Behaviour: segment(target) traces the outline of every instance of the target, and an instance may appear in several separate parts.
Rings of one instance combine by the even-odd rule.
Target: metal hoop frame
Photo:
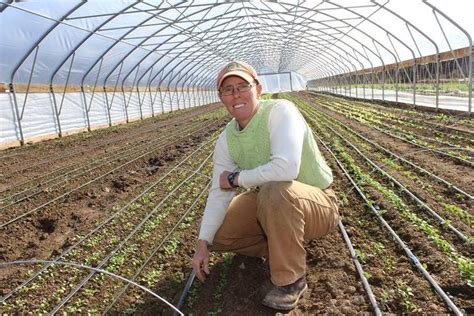
[[[363,97],[366,98],[366,85],[371,86],[371,98],[374,99],[374,85],[381,85],[383,100],[386,83],[394,85],[397,102],[400,82],[413,86],[412,101],[416,105],[417,82],[428,79],[435,86],[436,106],[439,107],[440,77],[456,73],[468,84],[468,112],[472,113],[472,71],[474,59],[471,35],[444,12],[426,0],[419,0],[434,16],[437,25],[444,37],[444,44],[429,37],[424,29],[389,7],[391,0],[368,0],[360,5],[344,6],[336,0],[312,1],[204,1],[154,2],[150,0],[124,1],[122,8],[114,12],[96,12],[86,15],[83,9],[94,5],[94,1],[83,0],[65,10],[63,14],[55,18],[29,9],[27,4],[19,4],[9,1],[3,3],[1,14],[7,14],[14,10],[44,18],[50,25],[15,62],[15,66],[9,75],[20,142],[24,144],[22,125],[31,82],[48,84],[54,106],[55,122],[61,137],[61,114],[65,95],[72,80],[72,73],[80,53],[93,39],[104,38],[110,43],[100,51],[90,65],[81,71],[79,83],[89,131],[90,127],[89,112],[99,84],[103,87],[108,124],[112,125],[111,111],[117,91],[121,92],[128,122],[128,106],[133,94],[137,93],[140,117],[144,118],[142,109],[148,96],[152,116],[156,113],[155,104],[159,93],[162,113],[164,102],[169,102],[179,109],[198,104],[218,101],[214,85],[215,74],[227,62],[234,59],[245,59],[260,72],[297,73],[308,78],[308,88],[351,95],[355,86],[355,96],[358,97],[358,87],[362,85]],[[35,72],[36,63],[42,59],[44,41],[63,27],[73,27],[84,32],[84,36],[71,46],[57,65],[43,78]],[[467,49],[462,57],[453,47],[440,18],[465,36]],[[382,13],[396,19],[409,35],[411,41],[405,41],[391,30],[392,26],[380,25],[375,17]],[[20,70],[29,75],[23,102],[18,101],[15,85],[27,83],[15,80]],[[431,64],[422,61],[420,36],[435,49]],[[104,19],[93,27],[80,27],[74,22],[94,18]],[[133,25],[118,25],[124,15],[135,16]],[[56,99],[55,84],[61,84],[61,101]],[[447,43],[450,54],[441,54],[440,46]],[[367,24],[377,31],[378,36],[366,31]],[[92,93],[85,92],[84,85],[92,85]],[[119,32],[119,36],[110,36],[109,32]],[[401,48],[410,54],[401,55]],[[446,62],[449,56],[454,62]]]

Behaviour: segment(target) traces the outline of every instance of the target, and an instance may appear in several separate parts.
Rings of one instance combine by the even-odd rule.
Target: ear
[[[261,95],[262,89],[263,91],[263,87],[259,82],[256,87],[256,89],[258,97],[262,96]]]
[[[223,101],[223,100],[220,92],[218,92],[218,96],[221,101],[222,103]]]

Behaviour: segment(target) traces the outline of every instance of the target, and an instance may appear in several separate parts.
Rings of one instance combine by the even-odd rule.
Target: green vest
[[[282,100],[260,100],[260,105],[258,110],[244,129],[239,131],[237,120],[233,119],[229,122],[226,128],[226,137],[230,155],[234,161],[241,170],[246,170],[253,169],[270,161],[271,151],[271,146],[270,137],[268,129],[268,122],[269,114],[273,106]],[[305,123],[307,131],[303,146],[300,169],[296,180],[303,183],[323,189],[327,188],[333,181],[332,173],[321,154],[316,143],[311,130]]]

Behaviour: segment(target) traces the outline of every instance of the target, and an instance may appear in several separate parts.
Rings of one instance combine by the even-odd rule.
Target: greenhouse
[[[198,315],[365,314],[406,313],[463,315],[474,313],[474,186],[474,122],[473,118],[474,4],[471,0],[377,0],[259,1],[49,0],[1,0],[0,5],[0,314],[95,314]],[[299,281],[276,284],[279,256],[292,258],[293,247],[284,235],[272,236],[261,209],[277,209],[289,198],[273,197],[264,203],[262,197],[271,183],[303,183],[324,196],[337,216],[333,230],[308,238],[309,214],[301,217],[302,233],[295,239],[303,254],[304,285],[290,309],[266,304],[269,292],[290,289]],[[256,196],[255,220],[266,246],[258,253],[228,248],[220,250],[218,240],[240,196]],[[205,260],[194,267],[200,244],[210,222],[218,222],[214,246],[207,239]],[[222,199],[227,199],[220,222],[209,215]],[[239,214],[229,228],[234,232],[248,228]],[[326,166],[331,176],[326,178],[320,169],[313,184],[306,175]],[[290,203],[298,210],[307,208],[301,196]],[[287,247],[285,251],[273,250],[279,237]],[[292,170],[287,158],[296,156],[298,162]]]

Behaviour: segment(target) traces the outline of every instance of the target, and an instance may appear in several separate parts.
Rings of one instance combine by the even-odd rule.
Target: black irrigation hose
[[[448,129],[452,131],[450,132],[470,134],[469,135],[469,137],[474,137],[474,133],[473,131],[460,129],[452,126],[443,125],[435,123],[429,122],[424,122],[433,125],[437,128],[444,129]],[[473,142],[472,139],[471,142]]]
[[[335,155],[322,139],[316,135],[315,136],[324,146],[332,156],[335,160],[340,168],[369,208],[375,215],[384,228],[385,227],[392,237],[400,246],[404,251],[412,264],[419,270],[442,299],[455,314],[461,316],[463,314],[452,301],[449,297],[444,291],[431,276],[428,271],[424,268],[417,258],[401,239],[385,220],[381,215],[368,200],[365,195],[349,174]]]
[[[418,170],[422,173],[427,175],[433,178],[446,186],[450,189],[452,189],[465,196],[472,200],[474,197],[446,180],[417,165],[406,159],[392,152],[380,145],[367,138],[354,130],[343,124],[339,121],[329,116],[325,113],[320,111],[313,107],[313,109],[317,111],[322,115],[329,121],[337,121],[333,123],[345,129],[349,132],[354,134],[363,140],[389,155],[395,158],[395,160],[399,160],[405,163]],[[411,155],[421,151],[414,151],[416,152],[406,154],[405,156]]]
[[[467,152],[471,154],[474,153],[472,149],[465,147],[466,143],[471,140],[458,141],[463,145],[450,143],[449,140],[441,140],[420,134],[415,134],[417,138],[427,143],[430,142],[434,144],[438,145],[438,149],[445,147],[451,150],[462,150]],[[417,132],[422,132],[419,128],[411,126],[405,121],[401,121],[393,120],[390,118],[386,118],[391,122],[381,122],[367,120],[371,123],[379,125],[381,129],[382,128],[391,129],[397,135],[401,135],[404,139],[412,133],[406,131],[402,128],[405,127],[413,128],[417,129]],[[335,102],[336,106],[340,112],[344,115],[350,115],[354,114],[354,116],[364,119],[364,114],[363,110],[355,109],[353,111],[352,107],[340,102]],[[376,115],[377,112],[369,110],[369,113]],[[437,132],[439,133],[446,134],[439,131]],[[402,127],[398,127],[397,125],[402,126]]]
[[[324,103],[326,107],[334,109],[344,116],[353,116],[359,119],[365,120],[369,123],[372,123],[379,126],[379,128],[384,128],[388,129],[393,130],[394,133],[397,133],[403,137],[411,134],[403,129],[403,127],[415,128],[418,132],[421,129],[415,126],[411,126],[405,121],[395,120],[390,117],[381,116],[390,122],[380,121],[374,121],[370,118],[368,119],[364,118],[365,114],[372,115],[376,115],[376,110],[368,109],[366,113],[365,110],[358,107],[353,107],[337,99],[334,103]],[[444,146],[450,147],[450,149],[462,149],[472,153],[473,151],[468,148],[462,148],[461,145],[450,143],[449,144],[449,140],[444,140],[434,139],[428,136],[420,134],[415,135],[421,140]],[[439,131],[439,133],[447,135],[447,134]],[[392,122],[392,125],[388,124]]]
[[[146,134],[160,131],[156,129],[162,129],[174,125],[176,126],[180,123],[186,123],[201,115],[205,115],[207,113],[213,113],[214,110],[202,113],[198,112],[191,117],[186,120],[169,121],[165,119],[163,124],[157,127],[153,126],[152,130],[144,132]],[[15,187],[6,188],[1,190],[0,189],[0,193],[2,193],[37,180],[44,178],[56,172],[66,169],[70,167],[70,165],[68,165],[57,169],[47,174],[31,178],[19,183],[16,183]],[[17,172],[21,173],[26,170],[48,162],[52,159],[50,158],[44,160],[40,163],[21,169],[14,170],[13,172]],[[133,148],[141,146],[140,143],[142,143],[145,138],[137,140],[128,147]],[[128,134],[123,137],[117,139],[112,143],[117,143],[121,141],[129,139],[131,136]],[[112,157],[113,155],[108,156],[110,157],[99,157],[93,160],[93,162],[102,160],[106,158]],[[104,146],[104,144],[97,144],[99,145],[88,148],[88,150],[93,149],[97,147]],[[68,150],[68,154],[61,156],[61,160],[71,155]],[[6,199],[12,196],[6,198],[0,199],[0,202]],[[143,134],[143,131],[140,131],[140,135],[144,135]],[[86,162],[83,164],[89,164],[92,162]],[[80,150],[80,149],[72,152],[74,153]],[[72,170],[74,171],[81,168],[79,168]],[[110,145],[110,141],[109,143],[106,145]],[[121,149],[120,147],[117,151]],[[62,175],[67,175],[67,173]]]
[[[184,163],[192,158],[194,154],[195,154],[211,142],[215,140],[215,137],[209,141],[203,144],[177,165],[170,170],[164,175],[159,179],[152,184],[141,193],[124,206],[119,210],[106,219],[94,229],[86,235],[77,241],[62,253],[55,257],[52,262],[57,262],[81,244],[88,238],[97,232],[103,227],[114,219],[123,212],[128,209],[131,205],[157,186],[169,175],[180,167]],[[0,304],[5,301],[23,287],[27,285],[37,277],[44,271],[53,264],[49,264],[41,269],[31,276],[21,284],[11,291],[3,296],[0,300]]]
[[[195,277],[195,273],[196,272],[192,271],[186,283],[182,293],[176,307],[179,310],[181,310],[182,306],[183,306],[186,299],[188,293],[194,281]],[[178,314],[176,312],[172,315],[174,316],[177,316]]]
[[[122,240],[120,244],[118,245],[104,258],[101,261],[97,266],[97,268],[102,268],[117,251],[123,247],[148,220],[153,214],[157,212],[159,208],[164,202],[166,200],[190,179],[195,175],[191,174],[171,191],[168,195],[164,197],[142,221],[128,234],[126,238]],[[87,276],[63,299],[48,313],[51,315],[56,313],[91,279],[95,275],[94,271]],[[196,174],[204,165],[211,157],[212,153],[208,155],[208,156],[196,170]]]
[[[97,144],[90,147],[85,150],[80,147],[75,150],[68,150],[67,155],[61,155],[60,160],[63,160],[78,153],[83,154],[92,149],[106,145],[116,144],[135,136],[137,134],[141,135],[158,132],[160,131],[156,129],[165,128],[169,126],[188,122],[198,116],[208,113],[212,113],[216,109],[211,109],[206,112],[201,112],[194,109],[196,113],[192,113],[192,116],[185,119],[182,119],[178,116],[175,121],[170,121],[174,117],[156,117],[157,121],[150,121],[151,126],[149,130],[140,130],[137,132],[129,133],[128,129],[135,127],[129,124],[125,125],[120,125],[121,128],[114,130],[118,132],[126,132],[123,137],[116,138],[112,141],[105,142],[107,144],[101,143]],[[26,170],[30,169],[49,162],[51,158],[38,161],[34,158],[20,161],[23,163],[35,160],[37,164],[30,165],[22,169],[20,168],[12,171],[15,172],[22,173]],[[18,147],[18,152],[0,156],[0,160],[18,156],[28,152],[25,147]],[[88,137],[93,136],[99,137],[102,136],[101,134],[95,135],[90,132],[87,132]],[[81,134],[77,134],[69,137],[77,137]],[[152,126],[160,123],[164,123],[159,126]],[[4,192],[6,190],[0,190],[0,193]],[[169,112],[163,115],[171,113]],[[112,128],[117,126],[116,124]],[[101,131],[107,130],[105,129]]]
[[[109,272],[105,270],[81,264],[74,263],[70,262],[62,262],[43,260],[19,260],[15,261],[0,263],[0,268],[5,267],[12,265],[27,264],[36,264],[40,263],[42,264],[46,264],[50,266],[56,264],[60,265],[64,265],[80,269],[87,269],[92,271],[95,273],[103,273],[114,278],[116,278],[129,284],[137,287],[150,294],[156,298],[160,300],[169,306],[175,311],[176,315],[184,315],[174,306],[166,300],[149,289],[133,281],[116,274]]]
[[[338,225],[344,240],[349,250],[350,254],[368,297],[373,309],[376,316],[382,315],[380,309],[366,277],[365,277],[363,269],[358,259],[358,256],[355,252],[353,246],[341,221],[339,221]],[[195,278],[195,273],[192,271],[186,283],[176,307],[180,311],[186,299],[186,298]],[[173,316],[177,316],[176,311]]]
[[[447,221],[418,198],[410,191],[398,181],[382,169],[376,164],[372,161],[350,142],[339,133],[325,123],[321,122],[323,124],[328,128],[346,143],[351,147],[364,159],[378,171],[384,176],[394,183],[414,201],[420,206],[428,212],[443,226],[448,228],[454,232],[463,242],[468,242],[469,239],[462,233],[454,227]],[[474,245],[474,241],[471,241],[471,245]]]
[[[371,304],[374,312],[376,316],[382,315],[382,313],[369,284],[367,279],[364,274],[363,268],[358,259],[360,257],[356,253],[354,249],[351,241],[341,221],[339,221],[338,225],[348,248],[352,259],[360,277],[364,288]]]
[[[171,235],[178,227],[192,209],[197,205],[203,194],[208,192],[208,189],[212,181],[209,181],[208,183],[193,202],[192,204],[185,212],[175,225],[155,248],[145,261],[141,265],[136,272],[130,279],[130,280],[134,281],[139,275],[148,263],[153,257],[161,248],[168,240]],[[102,311],[102,315],[105,315],[118,301],[126,291],[130,285],[128,284],[121,289],[118,293],[114,295],[112,302],[108,305],[104,311]],[[179,304],[175,307],[180,311],[182,304],[177,303]]]
[[[359,115],[363,115],[363,109],[361,114],[361,107],[368,110],[368,113],[376,114],[379,110],[371,108],[368,109],[364,104],[360,105],[353,110],[356,112],[351,112],[352,108],[340,100],[334,100],[336,104],[341,106],[339,108],[346,112],[353,113]],[[401,121],[393,118],[393,114],[389,113],[387,117],[383,117],[387,120],[393,123],[394,122],[399,125],[406,126],[420,130],[415,124],[410,125],[409,123],[403,120]],[[430,138],[426,136],[421,135],[417,135],[418,137],[432,141],[439,144],[444,145],[451,147],[457,148],[458,146],[454,144],[449,143],[435,139]],[[472,142],[472,139],[465,139],[462,135],[460,140],[467,142]],[[449,134],[444,132],[439,131],[437,132],[448,137]],[[382,122],[378,123],[383,126],[389,126],[387,123]],[[467,148],[465,150],[472,152],[474,152]],[[403,128],[400,132],[404,134]],[[418,122],[420,120],[415,120]],[[425,122],[421,122],[425,124]]]
[[[113,153],[106,156],[100,156],[90,161],[80,162],[72,165],[68,165],[54,170],[46,174],[26,180],[20,183],[18,183],[13,187],[7,188],[1,191],[0,192],[1,193],[14,190],[14,189],[42,179],[47,178],[55,173],[59,173],[72,167],[73,169],[59,175],[40,184],[34,183],[32,188],[28,188],[22,191],[0,199],[0,204],[4,201],[12,198],[29,190],[35,189],[56,179],[62,177],[69,175],[69,174],[82,169],[91,165],[91,164],[105,162],[105,163],[89,169],[79,174],[76,174],[75,177],[76,177],[96,168],[100,167],[116,159],[111,158],[118,158],[119,159],[127,153],[131,151],[135,152],[147,146],[153,146],[163,140],[167,140],[166,136],[157,140],[154,140],[149,143],[145,142],[137,142],[124,150],[120,152],[118,152],[124,148],[120,148]]]
[[[60,174],[39,184],[34,183],[34,187],[27,188],[22,191],[13,194],[4,198],[0,199],[0,204],[4,201],[9,200],[28,191],[34,191],[31,194],[21,197],[7,205],[0,207],[0,210],[7,208],[20,202],[35,196],[45,191],[45,189],[54,187],[85,174],[95,169],[100,168],[117,160],[124,158],[131,153],[132,156],[138,152],[136,151],[145,150],[153,146],[168,146],[170,143],[165,143],[175,135],[169,135],[159,139],[155,140],[150,143],[137,144],[132,146],[124,151],[115,153],[109,156],[101,157],[88,162],[83,163],[65,173]],[[46,178],[51,175],[64,169],[67,169],[72,166],[65,166],[38,178],[24,182],[24,184],[31,182],[37,181],[42,178]],[[74,175],[70,178],[65,176],[90,166],[95,163],[99,164],[89,168],[79,173]],[[193,132],[199,131],[200,129],[208,127],[209,125],[198,128],[197,130],[193,130],[194,126],[188,127],[185,132],[191,132],[185,135],[189,135]],[[42,186],[58,179],[62,180],[46,188]],[[159,147],[155,150],[161,149]],[[198,123],[194,125],[200,125]],[[180,131],[181,134],[184,131]]]
[[[146,156],[152,152],[157,150],[161,148],[157,148],[145,153],[111,170],[106,173],[87,182],[61,195],[37,207],[4,223],[0,224],[0,228],[7,226],[35,212],[56,201],[61,199],[66,196],[67,196],[73,192],[78,190],[104,177],[125,166],[133,162]],[[173,142],[179,141],[181,139],[177,139]],[[210,124],[209,125],[213,124],[214,122]]]
[[[451,132],[459,133],[470,134],[469,136],[473,136],[474,132],[467,130],[460,129],[453,126],[445,125],[440,124],[429,121],[429,119],[436,119],[436,115],[431,115],[431,116],[427,113],[421,113],[417,111],[416,114],[418,115],[417,118],[409,118],[416,122],[428,125],[432,125],[439,129],[444,129],[451,130]],[[332,100],[337,99],[337,100],[341,99],[340,96],[332,94],[325,93],[321,93],[310,91],[306,92],[310,94],[322,98],[326,98]],[[413,113],[412,109],[416,109],[417,108],[412,108],[408,110],[396,108],[390,108],[391,111],[398,112],[402,114],[406,117]],[[359,101],[361,104],[361,106],[370,106],[374,104],[373,100],[368,99],[369,102],[365,101]],[[375,103],[378,106],[384,107],[385,106]],[[466,135],[462,135],[463,139],[465,139],[464,136]],[[449,133],[442,132],[444,133],[449,135]],[[452,123],[456,124],[457,122]]]
[[[442,151],[424,146],[408,140],[397,135],[395,135],[386,131],[384,131],[379,128],[372,125],[369,127],[373,128],[378,131],[389,136],[410,144],[414,146],[422,148],[428,151],[430,151],[436,153],[440,155],[445,156],[458,161],[463,164],[473,167],[474,167],[474,163],[470,161],[465,160],[458,157]],[[331,108],[326,105],[320,105],[331,111],[337,113],[337,111]],[[451,150],[455,150],[459,148],[457,148],[448,148]]]

